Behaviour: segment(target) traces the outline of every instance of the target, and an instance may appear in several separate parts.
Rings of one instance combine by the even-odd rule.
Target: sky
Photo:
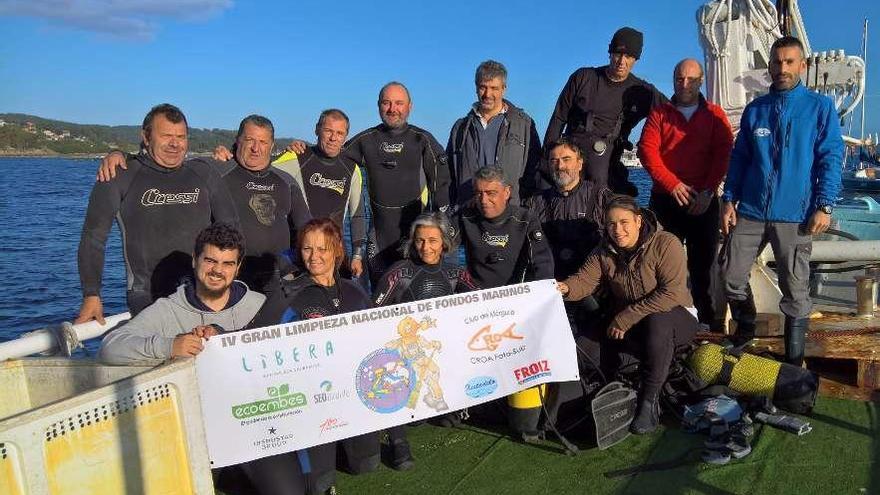
[[[139,124],[150,106],[167,101],[182,107],[192,127],[235,129],[242,117],[255,112],[274,120],[277,136],[314,138],[314,124],[322,108],[339,107],[351,116],[353,133],[379,122],[376,107],[378,89],[386,82],[397,79],[408,85],[415,103],[409,122],[429,130],[445,145],[452,122],[466,113],[475,99],[473,77],[476,66],[486,58],[501,61],[509,70],[507,98],[533,116],[542,135],[563,84],[576,68],[608,63],[607,45],[615,29],[628,24],[645,33],[645,49],[633,72],[670,95],[673,65],[685,56],[703,60],[695,14],[705,0],[601,2],[586,0],[429,1],[165,0],[0,0],[0,112],[16,112],[87,124]],[[867,105],[867,132],[880,132],[880,2],[873,0],[845,0],[838,2],[804,0],[800,6],[814,51],[843,48],[848,54],[860,54],[863,18],[869,18]],[[858,118],[852,133],[858,134]]]

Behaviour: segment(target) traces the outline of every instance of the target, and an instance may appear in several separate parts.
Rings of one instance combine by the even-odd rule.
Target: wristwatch
[[[826,214],[831,215],[833,212],[833,206],[830,204],[822,204],[824,205],[819,205],[817,209],[822,212]]]

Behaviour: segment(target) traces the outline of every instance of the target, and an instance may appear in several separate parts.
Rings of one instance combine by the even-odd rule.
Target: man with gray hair
[[[512,195],[512,184],[500,166],[492,165],[479,168],[474,174],[474,205],[463,208],[457,216],[457,239],[464,247],[467,267],[480,287],[490,288],[530,281],[554,278],[554,264],[549,245],[538,221],[529,210],[509,201]]]
[[[541,155],[541,144],[533,118],[504,98],[507,87],[507,71],[503,64],[493,60],[481,62],[476,71],[475,82],[478,101],[474,103],[466,116],[457,120],[451,130],[447,148],[452,178],[450,197],[452,204],[461,207],[473,198],[474,190],[473,178],[475,170],[488,165],[497,165],[501,167],[512,187],[512,201],[516,204],[536,192],[541,182],[538,172]]]
[[[279,287],[278,256],[292,247],[292,241],[295,237],[295,230],[303,226],[311,217],[301,189],[290,174],[270,166],[271,155],[275,145],[273,124],[267,117],[253,114],[244,118],[240,123],[236,139],[231,151],[233,160],[226,161],[198,158],[192,161],[211,163],[210,169],[219,171],[239,218],[242,233],[245,239],[244,257],[239,278],[251,289],[264,294],[270,293]],[[120,152],[113,152],[106,157],[102,169],[109,168],[104,175],[112,175],[116,165],[125,168],[124,155]]]

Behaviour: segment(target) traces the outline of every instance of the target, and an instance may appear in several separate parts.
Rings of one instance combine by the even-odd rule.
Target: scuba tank
[[[526,389],[508,396],[507,401],[509,406],[508,419],[510,427],[516,432],[523,435],[523,438],[534,436],[538,434],[538,427],[542,409],[542,404],[546,395],[546,387],[544,384]]]
[[[777,407],[796,413],[805,414],[810,412],[815,404],[818,388],[818,375],[806,369],[744,352],[736,348],[729,350],[719,345],[708,343],[696,348],[687,359],[687,364],[697,377],[707,383],[724,385],[733,391],[746,396],[769,397]]]

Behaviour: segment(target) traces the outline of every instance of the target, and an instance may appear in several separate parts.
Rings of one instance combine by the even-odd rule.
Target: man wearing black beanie
[[[643,33],[630,27],[622,27],[615,32],[608,47],[609,64],[601,67],[582,67],[572,74],[561,92],[544,137],[544,143],[552,143],[564,136],[579,146],[584,152],[583,177],[601,186],[606,185],[615,192],[633,195],[637,194],[635,186],[628,181],[628,172],[620,161],[624,149],[632,149],[628,136],[636,124],[646,117],[652,108],[666,102],[667,98],[651,84],[631,74],[632,68],[641,56],[643,45]]]

